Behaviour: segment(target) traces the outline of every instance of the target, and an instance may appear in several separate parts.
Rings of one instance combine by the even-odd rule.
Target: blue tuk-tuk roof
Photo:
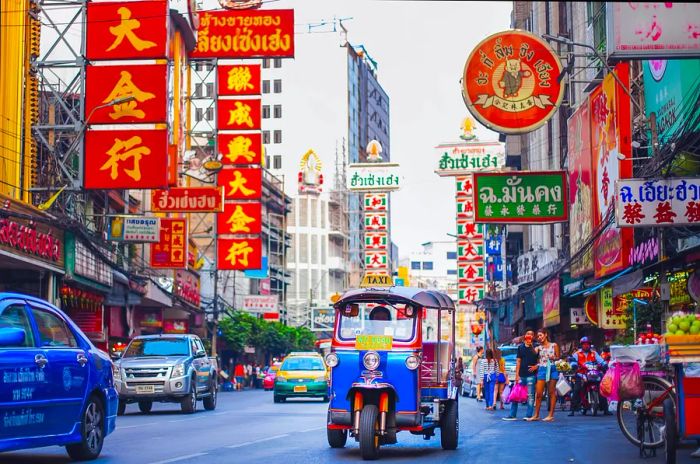
[[[417,306],[434,309],[446,309],[453,310],[455,307],[453,300],[447,295],[441,292],[419,288],[409,287],[388,287],[386,288],[367,288],[353,289],[346,291],[334,305],[336,309],[341,308],[346,304],[350,303],[369,302],[380,300],[399,303],[409,303]]]

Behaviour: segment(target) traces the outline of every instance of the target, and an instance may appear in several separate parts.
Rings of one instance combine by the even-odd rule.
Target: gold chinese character
[[[248,241],[240,241],[232,244],[228,251],[228,255],[225,259],[235,266],[238,262],[244,266],[248,266],[248,255],[255,250],[249,245]],[[237,257],[242,256],[239,258]]]
[[[255,219],[246,215],[240,205],[237,205],[235,210],[228,220],[226,224],[230,224],[230,233],[245,232],[250,232],[250,227],[249,229],[248,224],[255,222]]]
[[[247,66],[234,66],[228,73],[227,88],[236,92],[240,92],[246,90],[251,90],[255,88],[253,84],[251,83],[252,77],[250,70]]]
[[[119,163],[126,160],[133,159],[133,169],[123,169],[124,173],[130,177],[135,181],[141,180],[140,161],[142,157],[150,154],[151,150],[145,146],[141,146],[142,140],[140,136],[134,136],[125,141],[115,138],[115,143],[106,153],[109,157],[108,161],[103,164],[100,170],[105,170],[110,169],[110,176],[112,180],[116,180],[119,176]]]
[[[136,100],[118,104],[112,106],[113,112],[108,115],[114,120],[128,116],[132,116],[139,119],[143,119],[146,115],[142,110],[136,109],[137,102],[143,102],[155,98],[154,94],[142,91],[133,83],[131,74],[127,71],[121,71],[121,75],[120,79],[107,98],[102,103],[107,103],[116,99],[126,97],[132,97]]]
[[[249,105],[239,102],[235,102],[236,110],[230,110],[230,117],[227,125],[242,125],[244,124],[251,128],[255,126],[254,125],[252,118],[250,115],[252,109]]]
[[[120,7],[117,11],[121,18],[121,23],[117,26],[113,26],[109,27],[110,33],[116,37],[115,41],[112,44],[106,51],[111,51],[121,44],[125,37],[138,52],[158,45],[154,42],[140,39],[134,32],[135,30],[140,28],[141,24],[139,20],[131,18],[132,13],[127,7]]]
[[[255,189],[250,189],[244,186],[247,184],[248,180],[242,176],[241,172],[236,170],[233,174],[235,179],[231,181],[230,180],[229,185],[231,189],[228,195],[230,196],[233,195],[240,190],[241,193],[245,196],[250,196],[256,193]]]
[[[231,162],[235,162],[238,158],[243,157],[246,161],[251,162],[254,160],[256,153],[250,150],[249,149],[252,144],[252,140],[248,137],[242,136],[237,136],[228,143],[227,147],[229,152],[225,155]]]

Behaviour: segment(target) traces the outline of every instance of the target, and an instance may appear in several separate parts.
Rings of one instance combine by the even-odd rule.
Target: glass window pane
[[[23,342],[13,345],[9,345],[5,347],[30,347],[34,346],[34,341],[33,332],[23,305],[10,305],[5,308],[0,316],[0,329],[9,328],[22,329],[25,335]]]
[[[319,249],[318,236],[315,234],[311,234],[311,263],[314,264],[318,264],[319,262]]]
[[[420,270],[421,268],[421,263],[419,262],[411,262],[411,269],[416,270]]]
[[[268,80],[263,80],[262,83],[262,93],[266,94],[269,93],[270,93],[270,81]]]
[[[58,347],[78,347],[75,338],[66,325],[65,322],[50,312],[36,308],[32,308],[32,312],[36,321],[41,337],[41,346]]]

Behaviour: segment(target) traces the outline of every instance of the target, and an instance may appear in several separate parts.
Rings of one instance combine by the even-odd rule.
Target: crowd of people
[[[263,380],[267,371],[268,367],[258,363],[249,361],[236,363],[235,365],[231,364],[221,371],[221,376],[224,383],[231,383],[234,390],[239,391],[245,388],[258,389],[263,388]]]

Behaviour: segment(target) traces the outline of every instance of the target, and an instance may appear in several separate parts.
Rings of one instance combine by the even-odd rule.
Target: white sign
[[[123,241],[140,243],[145,242],[154,242],[156,243],[160,241],[160,219],[156,217],[140,217],[118,216],[111,218],[109,225],[109,240],[116,241]]]
[[[670,178],[661,180],[635,179],[624,179],[616,181],[615,188],[615,214],[618,227],[634,227],[680,225],[700,225],[700,178]]]
[[[249,312],[258,313],[274,313],[278,311],[278,294],[273,294],[271,295],[249,295],[244,297],[243,309]]]
[[[459,176],[479,171],[490,171],[504,169],[506,159],[505,150],[505,144],[498,142],[481,142],[475,141],[463,142],[444,143],[437,146],[436,149],[439,156],[438,161],[438,168],[434,171],[441,176]]]
[[[607,36],[606,42],[608,57],[617,59],[624,58],[657,59],[700,56],[700,4],[690,3],[617,2],[606,2]]]
[[[398,173],[399,164],[394,163],[364,163],[360,164],[351,164],[348,166],[347,181],[347,188],[352,191],[361,191],[384,192],[398,190],[400,187],[400,177]]]
[[[312,308],[311,325],[311,331],[328,331],[333,330],[334,324],[334,308],[321,308],[316,307]]]
[[[546,249],[544,250],[537,250],[525,253],[517,258],[518,280],[518,284],[525,284],[539,280],[537,274],[539,270],[552,263],[556,262],[557,258],[557,249]]]
[[[590,323],[587,317],[583,308],[575,308],[571,307],[570,310],[570,319],[572,325],[589,325]]]

